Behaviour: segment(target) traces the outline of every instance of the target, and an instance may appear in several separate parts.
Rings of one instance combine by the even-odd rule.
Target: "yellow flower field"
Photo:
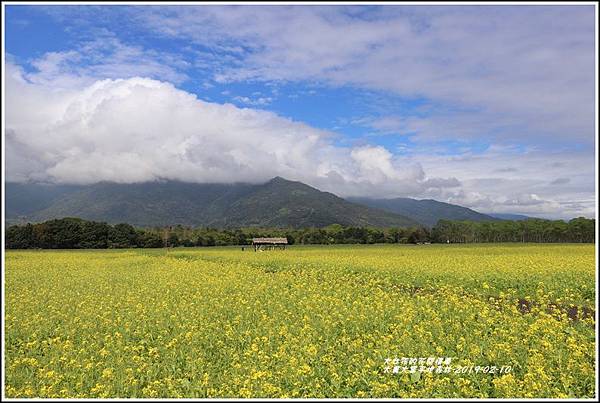
[[[292,247],[285,251],[256,252],[236,248],[82,251],[7,251],[5,265],[5,318],[6,396],[11,397],[491,397],[593,397],[595,380],[595,268],[594,245],[403,245]],[[402,359],[451,358],[451,372],[393,369]],[[483,370],[504,367],[504,373]]]

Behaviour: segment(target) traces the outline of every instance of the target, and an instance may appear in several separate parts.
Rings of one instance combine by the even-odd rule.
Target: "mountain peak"
[[[282,186],[288,188],[292,188],[300,187],[308,189],[306,188],[312,188],[312,187],[301,182],[287,179],[280,176],[276,176],[264,184],[267,185],[273,185]]]
[[[280,176],[276,176],[268,181],[267,183],[291,183],[294,181],[291,181]]]

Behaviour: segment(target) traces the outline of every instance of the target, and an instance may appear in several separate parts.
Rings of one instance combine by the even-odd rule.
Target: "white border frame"
[[[245,401],[250,400],[273,401],[346,401],[350,400],[373,401],[597,401],[593,398],[585,399],[536,398],[528,399],[512,398],[508,399],[498,398],[424,398],[420,399],[386,398],[328,398],[324,399],[316,398],[297,399],[267,398],[258,399],[254,398],[166,398],[162,399],[148,398],[32,398],[6,398],[5,393],[5,334],[4,329],[5,307],[4,289],[5,285],[5,163],[5,49],[5,5],[42,5],[49,6],[72,5],[211,5],[418,5],[422,6],[437,5],[554,5],[595,5],[595,79],[595,103],[596,107],[595,122],[595,186],[596,200],[595,223],[596,227],[595,258],[596,266],[595,301],[598,308],[598,267],[599,251],[598,244],[599,238],[598,205],[598,110],[598,3],[589,1],[563,2],[542,1],[538,2],[521,2],[517,1],[497,2],[440,1],[424,2],[346,1],[340,2],[322,1],[303,1],[295,2],[277,1],[269,2],[261,1],[245,2],[241,1],[189,2],[175,1],[171,2],[159,1],[154,2],[148,1],[86,1],[76,2],[60,1],[56,2],[46,1],[34,1],[28,2],[8,1],[2,3],[2,123],[1,145],[2,153],[2,167],[1,171],[2,185],[2,201],[1,208],[2,216],[1,233],[2,253],[2,302],[1,306],[2,336],[1,344],[2,350],[2,365],[1,372],[2,392],[2,401],[154,401]],[[598,399],[598,376],[599,372],[598,363],[598,310],[596,309],[596,324],[595,331],[596,357],[595,361],[596,377],[595,395]]]

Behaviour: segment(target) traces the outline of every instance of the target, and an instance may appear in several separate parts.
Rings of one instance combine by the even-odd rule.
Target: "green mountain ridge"
[[[501,219],[489,215],[483,214],[468,208],[452,204],[437,201],[430,199],[419,200],[408,198],[376,199],[361,198],[348,198],[349,201],[391,212],[396,214],[408,216],[424,225],[431,227],[435,226],[440,219],[452,220],[485,221],[497,221]]]
[[[324,227],[331,224],[340,224],[346,226],[400,227],[420,225],[417,221],[407,217],[382,210],[350,202],[328,192],[323,192],[304,184],[277,177],[263,184],[198,184],[172,181],[131,184],[122,184],[103,182],[90,185],[72,186],[6,183],[6,223],[11,224],[29,222],[40,222],[55,218],[74,217],[111,223],[123,222],[143,227],[174,225],[197,226],[208,226],[218,228],[251,227]]]

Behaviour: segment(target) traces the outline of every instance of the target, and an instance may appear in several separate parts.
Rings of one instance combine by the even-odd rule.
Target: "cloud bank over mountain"
[[[380,196],[396,188],[401,192],[423,192],[430,188],[456,187],[460,183],[454,178],[428,178],[418,163],[405,161],[379,146],[342,147],[332,144],[334,134],[264,111],[202,101],[194,95],[178,89],[169,83],[145,78],[134,78],[98,81],[80,88],[58,89],[50,85],[30,82],[14,64],[7,69],[7,96],[11,101],[7,108],[7,179],[14,181],[42,181],[85,184],[106,181],[129,183],[164,179],[203,183],[263,182],[277,175],[321,185],[341,193],[359,194],[379,188]]]

